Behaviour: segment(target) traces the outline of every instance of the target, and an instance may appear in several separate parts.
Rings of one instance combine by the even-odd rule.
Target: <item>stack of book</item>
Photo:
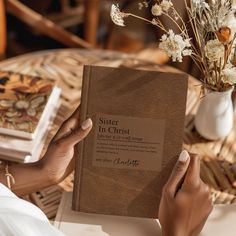
[[[61,90],[56,86],[54,81],[48,79],[36,77],[9,72],[5,72],[1,71],[0,74],[0,159],[25,163],[37,161],[39,158],[48,132],[59,107],[59,101]]]

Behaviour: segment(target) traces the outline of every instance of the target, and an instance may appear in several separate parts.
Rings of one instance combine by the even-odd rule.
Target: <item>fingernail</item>
[[[90,118],[86,119],[86,120],[82,122],[81,126],[82,130],[86,130],[92,126],[92,120]]]
[[[179,161],[184,162],[186,162],[189,158],[190,157],[187,151],[185,150],[183,150],[180,155],[179,157]]]

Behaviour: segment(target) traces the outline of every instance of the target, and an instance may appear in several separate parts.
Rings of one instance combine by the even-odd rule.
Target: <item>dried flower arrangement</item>
[[[161,37],[159,47],[164,50],[174,62],[177,61],[182,62],[184,56],[190,56],[200,70],[203,74],[204,78],[200,80],[205,88],[218,92],[226,91],[236,84],[236,0],[185,0],[185,5],[189,20],[185,22],[174,6],[172,0],[156,0],[155,4],[151,6],[151,12],[154,18],[150,20],[134,14],[120,11],[119,6],[114,4],[112,5],[110,14],[112,20],[116,25],[125,26],[125,18],[130,17],[134,17],[156,26],[164,32],[164,35]],[[168,17],[177,27],[180,33],[176,33],[171,29],[167,29],[163,23],[159,16]],[[146,1],[139,3],[139,9],[147,8],[151,3]],[[189,36],[192,29],[195,38],[194,40]]]

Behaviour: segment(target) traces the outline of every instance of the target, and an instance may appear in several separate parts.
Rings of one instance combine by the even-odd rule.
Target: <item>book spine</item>
[[[80,207],[80,194],[82,190],[81,188],[82,176],[83,159],[84,153],[84,142],[86,141],[82,140],[76,147],[75,152],[75,174],[74,187],[73,194],[72,209],[78,211],[79,211]],[[84,66],[83,74],[82,91],[81,103],[80,114],[80,124],[87,119],[87,111],[88,103],[89,89],[90,79],[91,67],[89,66]]]

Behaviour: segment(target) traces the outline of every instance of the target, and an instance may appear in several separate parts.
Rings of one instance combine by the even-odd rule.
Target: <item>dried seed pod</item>
[[[231,41],[232,39],[232,33],[230,28],[228,27],[222,27],[217,31],[216,32],[217,36],[219,41],[223,43],[227,43]]]

